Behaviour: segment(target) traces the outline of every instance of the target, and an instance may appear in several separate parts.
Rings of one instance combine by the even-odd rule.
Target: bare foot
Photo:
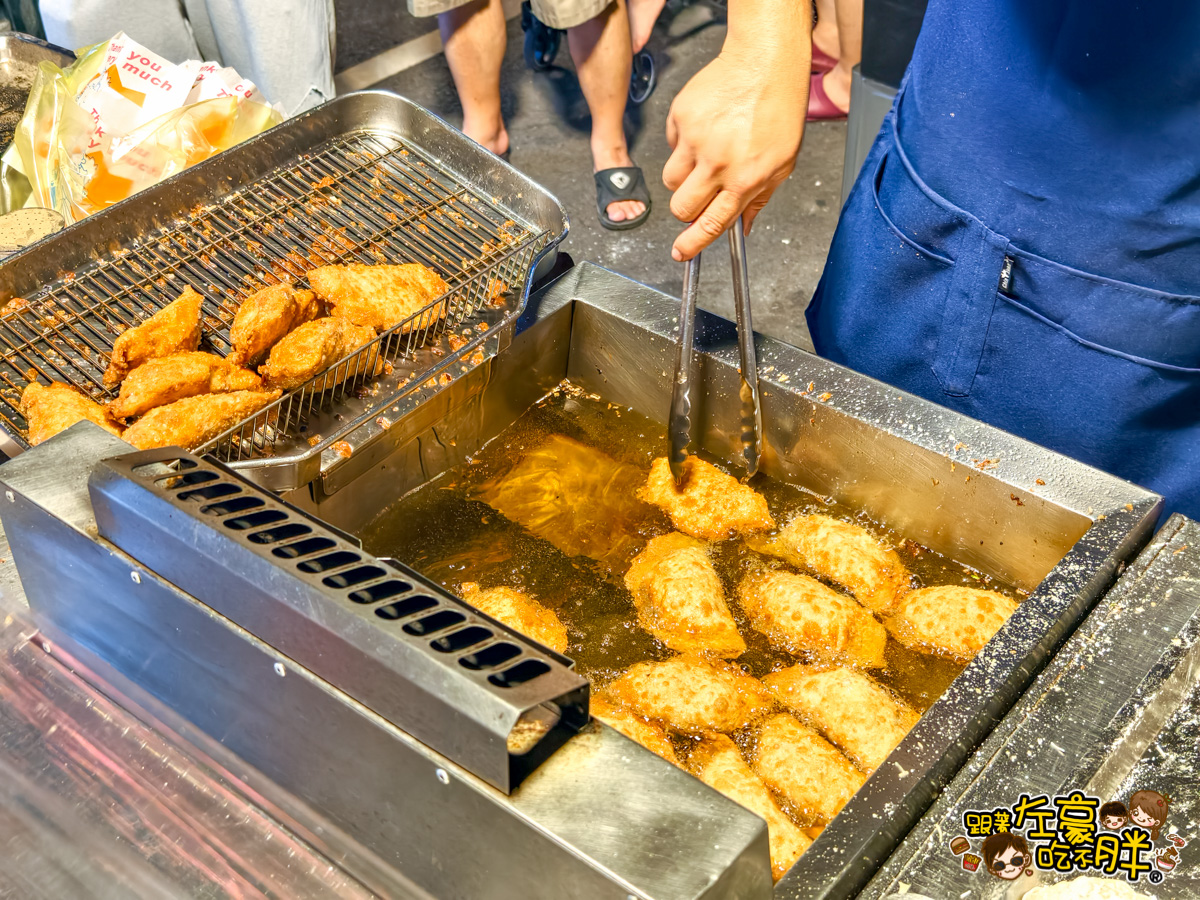
[[[838,58],[840,53],[839,35],[836,23],[829,23],[824,19],[820,19],[813,30],[812,39],[814,46],[833,58]]]
[[[851,75],[850,68],[839,61],[838,65],[824,75],[823,84],[825,91],[831,102],[844,112],[848,112],[850,106],[851,88]]]
[[[629,167],[634,165],[625,146],[618,148],[608,148],[600,150],[593,146],[594,171],[619,167]],[[635,219],[645,211],[646,207],[641,201],[631,200],[611,202],[606,209],[608,217],[615,222],[629,221]]]
[[[464,118],[462,130],[464,134],[498,156],[502,155],[509,150],[510,144],[509,136],[504,123],[476,122]]]
[[[655,24],[665,5],[666,0],[627,0],[633,52],[636,56],[648,42]]]

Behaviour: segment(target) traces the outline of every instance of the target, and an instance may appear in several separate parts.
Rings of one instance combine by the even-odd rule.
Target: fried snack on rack
[[[643,500],[664,510],[678,530],[693,537],[713,541],[723,540],[737,533],[767,530],[776,527],[764,498],[715,466],[691,455],[685,462],[685,479],[682,491],[677,489],[666,458],[654,459],[648,479],[638,495]]]
[[[202,394],[261,390],[261,379],[256,374],[214,354],[199,352],[182,352],[148,361],[132,371],[122,382],[119,397],[108,406],[110,414],[119,419],[127,419],[141,414],[151,409],[188,397]]]
[[[837,746],[863,771],[870,775],[881,764],[917,722],[920,715],[884,686],[863,672],[841,667],[823,670],[801,664],[766,675],[762,680],[780,702],[818,729],[825,737]]]
[[[317,317],[321,309],[321,304],[312,291],[296,289],[291,283],[283,282],[263,288],[248,297],[240,305],[230,329],[230,339],[233,349],[228,358],[233,362],[245,366],[256,365],[275,344],[296,327]]]
[[[657,724],[643,719],[627,708],[608,699],[601,692],[593,692],[590,697],[589,705],[591,715],[662,758],[675,765],[680,765],[674,749],[664,729]]]
[[[177,299],[139,325],[128,329],[117,337],[114,343],[109,365],[104,375],[104,384],[109,387],[117,385],[133,370],[149,360],[179,352],[197,350],[201,336],[201,317],[202,297],[188,285]]]
[[[797,817],[810,824],[824,825],[834,818],[844,805],[865,782],[866,778],[833,746],[814,731],[803,725],[789,714],[776,714],[764,723],[758,736],[753,768],[768,786],[780,794],[791,806]]]
[[[70,385],[54,382],[46,386],[32,381],[23,391],[19,404],[19,410],[27,421],[27,436],[30,444],[35,446],[82,420],[91,421],[115,435],[121,435],[121,427],[109,414],[106,409]]]
[[[919,651],[932,652],[968,661],[990,640],[1017,608],[1018,602],[998,593],[957,584],[915,590],[902,597],[888,621],[889,630],[906,646]]]
[[[273,346],[267,362],[258,369],[270,389],[291,390],[320,374],[337,362],[374,339],[376,335],[374,328],[357,326],[338,318],[323,318],[301,325]],[[377,375],[383,371],[383,361],[377,347],[367,353],[368,359],[343,363],[317,386],[321,389],[328,389],[351,377],[361,374]]]
[[[738,599],[753,628],[766,636],[772,647],[795,654],[806,652],[819,660],[833,663],[842,662],[866,668],[883,667],[887,630],[851,598],[837,592],[811,577],[778,570],[747,573],[738,587]]]
[[[682,655],[662,662],[644,662],[633,665],[606,689],[609,695],[638,714],[664,723],[674,729],[688,733],[729,732],[744,727],[768,711],[774,702],[759,681],[732,665],[710,662],[698,656]]]
[[[731,739],[719,733],[705,736],[689,757],[689,770],[708,785],[767,821],[773,877],[777,882],[812,843],[811,839],[784,814],[762,781],[744,760],[740,751]]]
[[[281,391],[245,391],[189,397],[151,410],[124,431],[123,438],[139,449],[178,446],[191,450],[201,446],[235,425],[240,421],[251,416],[281,396]]]
[[[726,602],[723,588],[704,543],[679,532],[655,537],[634,560],[625,577],[625,584],[631,592],[641,625],[656,638],[672,649],[684,653],[710,654],[723,658],[734,658],[745,652],[746,646]]]
[[[328,265],[314,269],[308,273],[309,284],[319,297],[331,305],[331,314],[360,326],[368,326],[383,331],[408,320],[431,303],[449,292],[450,287],[436,272],[418,263],[398,265],[367,265],[354,263],[345,265]],[[446,316],[446,303],[441,303],[403,327],[402,333],[423,328]]]
[[[910,575],[897,554],[860,526],[818,514],[797,517],[776,535],[768,538],[757,537],[747,541],[752,548],[763,553],[781,558],[798,568],[805,568],[845,588],[857,598],[861,604],[876,613],[885,613],[898,597],[908,590]]]
[[[461,598],[487,615],[507,625],[519,633],[560,653],[564,653],[569,642],[567,630],[554,611],[543,606],[525,593],[502,585],[484,590],[476,583],[468,582],[463,584]]]
[[[634,496],[644,477],[636,466],[619,462],[602,452],[557,433],[526,453],[511,470],[479,487],[475,496],[511,520],[569,556],[588,556],[614,572],[621,573],[641,545],[640,527],[654,512]]]

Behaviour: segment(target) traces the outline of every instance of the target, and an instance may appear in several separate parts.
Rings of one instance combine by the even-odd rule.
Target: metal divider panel
[[[123,455],[97,463],[88,483],[100,535],[144,565],[450,759],[507,793],[588,721],[588,681],[571,670],[570,661],[488,617],[399,562],[375,558],[328,526],[281,502],[216,462],[172,448]]]

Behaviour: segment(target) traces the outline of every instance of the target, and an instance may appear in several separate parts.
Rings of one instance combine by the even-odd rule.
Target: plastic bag
[[[229,69],[194,60],[175,66],[120,33],[110,41],[81,51],[75,63],[65,69],[42,61],[12,145],[3,157],[4,164],[29,180],[30,193],[23,205],[57,209],[69,223],[103,209],[194,164],[282,122],[281,112],[261,101],[254,86]]]

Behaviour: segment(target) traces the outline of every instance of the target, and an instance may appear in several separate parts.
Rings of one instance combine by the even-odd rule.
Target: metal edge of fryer
[[[472,773],[508,794],[587,721],[588,684],[556,655],[475,610],[399,562],[385,566],[324,525],[228,473],[222,465],[172,448],[111,457],[97,462],[89,478],[89,492],[99,536]]]
[[[762,820],[602,723],[592,723],[550,757],[508,797],[428,747],[99,537],[87,487],[98,460],[126,453],[127,445],[89,423],[80,423],[1,469],[4,493],[0,513],[26,596],[44,636],[41,647],[153,724],[161,712],[166,735],[180,735],[219,763],[226,775],[304,827],[311,811],[433,896],[487,896],[502,900],[558,900],[565,897],[613,900],[762,900],[771,894],[767,832]],[[317,823],[316,847],[327,846]]]

